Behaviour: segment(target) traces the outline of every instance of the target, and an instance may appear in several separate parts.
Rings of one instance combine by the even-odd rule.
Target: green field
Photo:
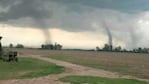
[[[67,82],[73,84],[149,84],[147,83],[142,81],[127,79],[119,79],[105,78],[98,77],[84,76],[66,76],[68,77],[61,78],[60,81],[65,82]]]
[[[63,72],[64,68],[60,66],[58,66],[54,64],[44,61],[31,58],[19,58],[19,62],[5,62],[1,60],[0,61],[0,80],[14,79],[25,78],[31,78],[36,77],[45,76],[49,74],[57,74]]]

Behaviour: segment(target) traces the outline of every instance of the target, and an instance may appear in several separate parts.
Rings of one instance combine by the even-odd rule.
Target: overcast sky
[[[112,36],[113,41],[113,45],[116,46],[120,45],[126,48],[145,47],[149,47],[149,19],[149,0],[0,0],[0,35],[4,37],[2,41],[3,45],[8,45],[11,43],[16,44],[21,43],[27,46],[38,47],[43,43],[47,42],[52,43],[56,42],[62,44],[66,48],[95,48],[96,46],[103,47],[104,43],[108,43],[108,33],[106,28],[108,28]]]

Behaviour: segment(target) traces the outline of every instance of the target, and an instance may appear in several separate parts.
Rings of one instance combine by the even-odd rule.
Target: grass
[[[76,64],[83,65],[83,66],[87,66],[95,68],[102,69],[113,72],[118,72],[118,73],[123,75],[123,74],[135,76],[141,78],[149,79],[149,54],[137,53],[128,53],[108,52],[104,52],[86,51],[69,51],[65,50],[59,51],[55,51],[32,49],[17,49],[15,50],[22,54],[27,54],[25,53],[31,54],[44,56],[52,58],[69,62]]]
[[[54,64],[44,61],[31,58],[19,58],[19,62],[5,62],[1,60],[0,61],[0,80],[14,79],[31,78],[36,77],[45,76],[49,74],[57,74],[63,72],[64,68],[60,66],[58,66]]]
[[[59,79],[60,81],[64,82],[68,82],[72,84],[148,84],[148,83],[141,81],[130,79],[118,79],[106,78],[98,77],[84,76],[69,76]]]
[[[67,51],[64,51],[60,52],[51,52],[50,56],[46,56],[48,57],[59,60],[61,60],[81,65],[95,68],[102,69],[109,71],[116,72],[122,75],[130,75],[135,76],[141,78],[149,79],[149,64],[148,59],[149,61],[149,55],[147,54],[140,54],[126,53],[122,53],[106,52],[81,52]]]

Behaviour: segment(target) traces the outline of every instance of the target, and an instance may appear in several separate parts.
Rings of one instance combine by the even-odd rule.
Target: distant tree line
[[[62,49],[62,45],[55,43],[54,45],[52,44],[43,44],[41,45],[41,49],[45,49],[54,50],[61,50]],[[22,44],[18,44],[14,46],[11,42],[11,44],[9,44],[9,48],[24,48],[24,45]]]
[[[103,51],[116,52],[126,52],[139,53],[149,53],[149,48],[142,48],[140,47],[132,50],[122,49],[122,47],[120,46],[116,46],[118,47],[113,48],[113,46],[106,44],[105,44],[103,48],[99,48],[97,45],[96,50],[97,51]]]
[[[149,48],[142,48],[140,47],[136,49],[133,49],[133,52],[140,53],[149,53]]]
[[[52,44],[43,44],[41,45],[41,49],[45,49],[54,50],[61,50],[62,49],[62,45],[55,43],[54,45]]]
[[[24,45],[22,44],[18,44],[14,46],[11,42],[11,44],[9,44],[9,48],[24,48]]]

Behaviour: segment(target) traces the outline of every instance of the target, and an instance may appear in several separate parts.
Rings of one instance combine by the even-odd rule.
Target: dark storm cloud
[[[81,31],[85,29],[83,28],[87,28],[84,30],[86,30],[90,29],[88,24],[84,23],[86,22],[81,20],[85,20],[87,17],[82,16],[80,13],[76,14],[76,12],[77,11],[81,8],[80,7],[74,11],[73,12],[66,7],[65,6],[65,5],[60,4],[53,2],[52,2],[49,0],[14,0],[14,2],[10,2],[13,0],[8,0],[4,1],[0,1],[1,4],[3,4],[3,8],[7,8],[7,11],[3,12],[0,12],[0,22],[2,22],[6,24],[9,24],[15,26],[27,27],[26,26],[37,28],[43,28],[56,27],[68,30],[69,31]],[[76,7],[75,5],[74,6]]]
[[[0,20],[2,21],[15,20],[21,18],[30,17],[36,19],[41,19],[45,18],[50,17],[50,13],[47,13],[50,11],[45,10],[43,7],[44,3],[41,2],[43,1],[35,0],[14,0],[14,2],[11,1],[13,0],[7,0],[3,1],[0,1],[1,5],[2,3],[4,7],[9,7],[8,11],[6,12],[1,12],[0,15]],[[7,1],[9,2],[6,2]]]
[[[0,3],[0,7],[4,9],[4,8],[8,8],[8,11],[6,12],[0,12],[0,21],[5,21],[13,19],[15,20],[21,18],[29,17],[35,19],[41,19],[48,18],[52,16],[52,12],[57,10],[50,11],[49,9],[52,9],[53,7],[48,5],[52,5],[48,3],[50,3],[54,2],[58,4],[57,5],[61,4],[68,7],[66,12],[72,12],[72,11],[76,12],[80,12],[84,11],[84,8],[81,7],[86,6],[95,8],[110,9],[126,12],[131,12],[142,11],[149,10],[149,1],[147,0],[1,0]],[[46,6],[50,7],[48,10],[46,7]]]
[[[1,12],[0,13],[0,22],[5,22],[14,25],[14,24],[19,26],[26,25],[34,27],[39,27],[46,28],[43,26],[50,27],[60,27],[69,30],[78,31],[83,29],[90,30],[90,24],[87,24],[91,21],[88,21],[88,18],[92,18],[93,16],[90,14],[97,8],[99,8],[99,11],[103,9],[110,9],[121,11],[135,11],[149,9],[149,4],[146,2],[149,2],[148,0],[105,0],[2,0],[0,1],[1,9],[3,9],[7,8],[7,11]],[[37,23],[42,21],[36,21],[38,20],[46,20],[48,24],[43,23],[39,24],[41,23]],[[26,18],[32,19],[29,24],[28,19],[26,22]],[[101,14],[98,13],[97,17],[102,17]],[[84,13],[89,13],[88,15]],[[71,28],[76,28],[74,29],[69,29]],[[108,13],[110,12],[106,12],[104,13]],[[21,19],[21,23],[20,21]]]
[[[0,6],[5,7],[9,6],[13,3],[19,1],[17,0],[1,0],[0,2]]]
[[[52,1],[60,3],[67,5],[78,4],[92,7],[101,8],[112,9],[117,10],[123,12],[137,12],[149,10],[149,1],[147,0],[50,0]]]
[[[119,33],[124,33],[124,35],[118,35],[112,38],[122,40],[129,44],[131,40],[132,42],[129,46],[134,44],[137,45],[137,44],[133,42],[139,41],[138,32],[136,35],[136,30],[138,30],[136,25],[138,17],[140,17],[139,14],[148,10],[149,10],[149,1],[147,0],[0,0],[0,23],[7,24],[24,28],[24,27],[28,27],[44,29],[43,32],[45,35],[49,36],[46,29],[51,28],[59,28],[66,31],[76,32],[85,31],[92,31],[99,30],[99,34],[100,33],[104,32],[101,30],[107,28],[103,26],[103,19],[106,23],[104,24],[108,24],[109,32],[112,32],[112,35]],[[99,24],[98,30],[91,26],[94,22]],[[126,34],[129,39],[125,39]]]
[[[36,28],[41,28],[41,30],[42,30],[45,37],[45,42],[47,43],[51,43],[50,32],[49,33],[47,29],[48,27],[48,26],[45,21],[44,19],[49,18],[51,17],[52,13],[48,10],[46,9],[45,5],[46,1],[38,0],[14,0],[14,2],[11,1],[13,0],[8,0],[4,1],[0,1],[0,4],[2,4],[2,8],[7,8],[7,11],[4,12],[0,12],[0,20],[1,22],[15,26],[20,26],[24,27],[28,26]]]

